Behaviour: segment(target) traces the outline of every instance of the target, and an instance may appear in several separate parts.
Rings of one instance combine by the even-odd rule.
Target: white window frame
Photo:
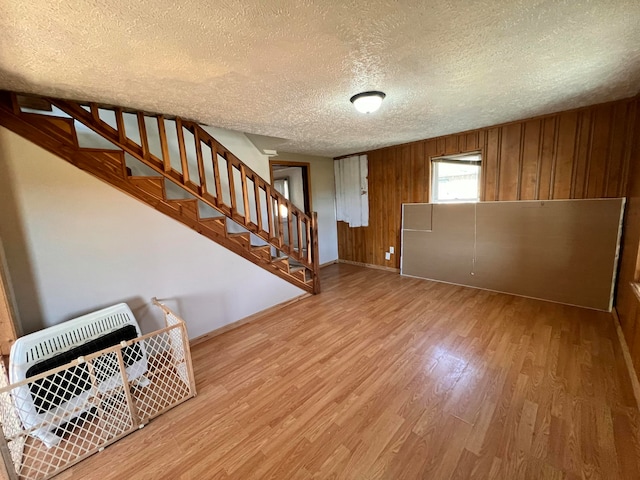
[[[436,157],[432,157],[430,162],[431,164],[430,173],[431,177],[430,182],[430,203],[476,203],[480,201],[481,193],[482,165],[482,151],[474,151],[456,155],[447,155]],[[477,197],[474,199],[463,199],[441,200],[437,198],[438,184],[436,174],[436,166],[440,163],[477,165],[479,169],[478,174]]]

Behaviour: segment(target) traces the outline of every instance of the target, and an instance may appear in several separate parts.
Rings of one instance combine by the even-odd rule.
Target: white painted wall
[[[235,155],[239,159],[247,165],[265,180],[269,182],[270,174],[268,157],[260,153],[250,140],[242,133],[217,127],[201,125],[203,129],[209,133],[219,142]]]
[[[273,172],[273,179],[281,179],[285,178],[288,179],[289,199],[294,205],[302,211],[305,212],[304,197],[304,186],[302,172],[302,167],[290,167],[288,168],[279,169]]]
[[[312,200],[312,209],[318,213],[318,220],[319,238],[318,240],[320,264],[331,262],[338,259],[337,229],[335,203],[335,188],[333,159],[326,157],[322,157],[280,152],[278,156],[272,158],[276,160],[310,163]]]
[[[146,332],[159,326],[159,315],[148,303],[152,295],[164,300],[187,321],[190,337],[195,337],[302,294],[301,290],[249,262],[183,225],[87,174],[4,128],[0,128],[0,238],[3,242],[21,319],[27,333],[118,302],[128,302]],[[257,158],[254,165],[221,139],[222,143],[258,172],[268,178],[268,165],[262,165]]]

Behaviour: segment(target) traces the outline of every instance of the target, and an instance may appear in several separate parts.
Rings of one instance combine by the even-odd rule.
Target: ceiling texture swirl
[[[186,117],[207,124],[277,139],[278,151],[334,156],[456,132],[636,95],[640,89],[640,2],[636,0],[435,0],[431,1],[191,0],[83,0],[3,0],[0,4],[0,88],[31,93],[91,101]],[[367,115],[356,112],[348,98],[364,90],[382,90],[387,96],[378,112]]]

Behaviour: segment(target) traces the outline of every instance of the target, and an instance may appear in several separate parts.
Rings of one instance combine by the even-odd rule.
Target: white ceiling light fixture
[[[350,98],[350,101],[359,112],[367,114],[374,112],[379,109],[383,100],[386,96],[386,94],[380,91],[367,91],[355,95]]]

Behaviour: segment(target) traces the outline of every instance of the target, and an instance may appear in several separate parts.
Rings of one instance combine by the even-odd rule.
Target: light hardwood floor
[[[640,479],[640,417],[610,314],[403,277],[396,274],[342,264],[322,269],[323,292],[196,346],[192,351],[199,395],[57,478],[108,479],[150,478],[185,479],[443,479]]]

